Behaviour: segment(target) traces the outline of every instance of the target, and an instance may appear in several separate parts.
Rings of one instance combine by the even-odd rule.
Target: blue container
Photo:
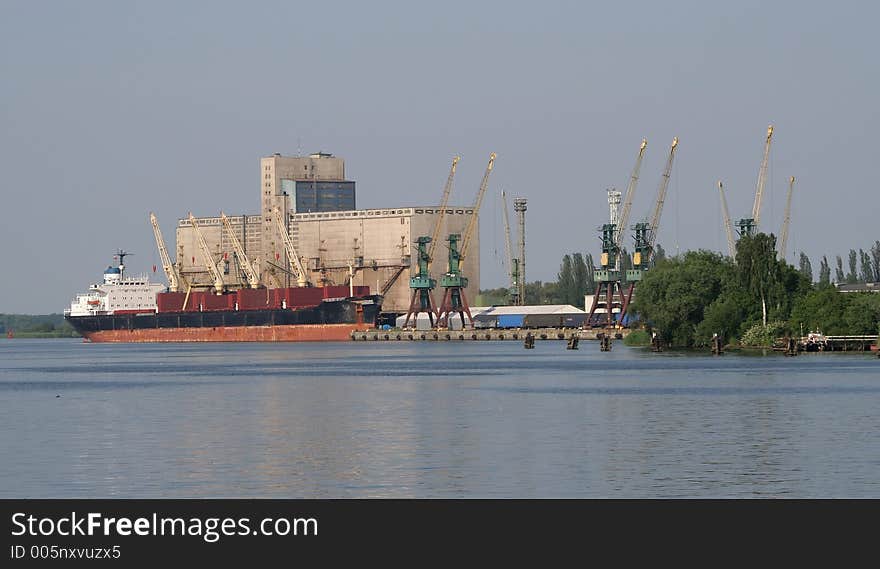
[[[499,315],[497,318],[497,326],[500,328],[523,328],[524,315],[520,314],[510,314],[508,315]]]

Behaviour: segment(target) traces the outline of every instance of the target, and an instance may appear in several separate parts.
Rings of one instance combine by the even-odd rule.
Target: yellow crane
[[[297,280],[297,286],[301,287],[312,286],[308,279],[306,271],[295,249],[285,226],[282,213],[276,207],[276,213],[275,217],[277,229],[283,240],[290,267],[290,271]]]
[[[186,284],[181,275],[179,275],[175,266],[171,261],[156,217],[151,211],[150,214],[150,219],[162,263],[163,269],[169,284],[169,290],[172,292],[177,292]]]
[[[259,278],[253,266],[246,256],[245,252],[232,227],[231,223],[225,214],[221,212],[221,219],[223,226],[226,230],[231,242],[240,266],[245,273],[250,288],[254,289],[259,287]]]
[[[508,297],[511,305],[521,305],[522,301],[519,289],[519,259],[512,256],[512,249],[510,231],[508,208],[506,193],[502,190],[501,194],[503,210],[503,217],[505,236],[505,245],[506,257],[509,281]]]
[[[768,161],[773,131],[773,126],[769,125],[767,131],[763,156],[759,173],[752,213],[752,218],[754,222],[755,231],[757,232],[759,227],[762,202],[768,167]]]
[[[489,177],[493,169],[496,156],[495,152],[491,154],[479,188],[478,193],[473,206],[473,213],[470,219],[465,232],[462,238],[462,242],[460,252],[460,261],[464,261],[478,221],[478,214],[485,194],[488,186]]]
[[[734,235],[725,195],[723,189],[723,185],[720,179],[717,184],[719,190],[722,209],[723,222],[724,224],[726,235],[729,254],[731,258],[735,259],[736,251]]]
[[[444,189],[441,201],[439,212],[429,246],[428,263],[429,268],[434,258],[435,249],[438,242],[443,221],[446,215],[448,202],[452,191],[457,164],[460,160],[460,156],[453,157],[452,163]]]
[[[784,218],[780,235],[780,240],[779,253],[780,259],[784,261],[786,258],[786,253],[790,222],[791,214],[791,203],[795,179],[792,175],[789,180],[789,186],[787,194]]]
[[[631,209],[634,198],[634,193],[638,182],[641,165],[647,144],[647,140],[643,138],[639,150],[636,162],[631,174],[625,195],[623,205],[618,220],[615,248],[617,253],[614,260],[615,268],[619,269],[620,265],[619,261],[622,249],[623,236],[627,231],[628,221],[630,217]]]
[[[204,261],[213,278],[214,282],[213,287],[216,294],[222,294],[224,289],[223,279],[205,239],[199,227],[196,219],[190,211],[188,218],[196,234]]]

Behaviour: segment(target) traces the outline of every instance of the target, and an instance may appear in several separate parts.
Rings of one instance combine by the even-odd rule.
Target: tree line
[[[536,281],[526,284],[525,305],[569,304],[583,309],[585,295],[594,294],[596,287],[595,272],[598,268],[591,253],[574,252],[563,256],[556,280],[548,282]],[[502,288],[479,290],[481,305],[507,305],[508,288]],[[620,257],[620,272],[625,281],[626,270],[632,268],[631,256],[624,248]],[[665,250],[659,244],[655,248],[654,263],[666,258]]]
[[[727,343],[739,342],[745,345],[768,345],[775,338],[785,335],[801,335],[813,330],[827,334],[877,334],[880,330],[880,293],[840,293],[834,284],[880,282],[880,240],[868,249],[850,250],[846,264],[841,256],[836,256],[833,266],[823,255],[816,281],[809,257],[801,251],[797,268],[777,258],[776,236],[761,233],[738,240],[735,258],[704,250],[691,251],[669,258],[658,244],[650,269],[636,290],[630,309],[645,326],[657,332],[668,345],[684,347],[708,345],[714,333],[720,334]],[[591,254],[571,253],[563,256],[556,282],[535,281],[526,285],[526,304],[569,304],[583,309],[584,295],[594,293],[596,264]],[[481,291],[480,302],[485,305],[503,305],[508,303],[506,287]],[[622,277],[630,266],[630,255],[621,254]]]
[[[880,240],[876,240],[872,246],[866,250],[861,248],[857,251],[850,248],[845,267],[842,255],[836,255],[834,266],[834,276],[832,280],[832,268],[828,260],[827,256],[823,256],[820,261],[818,277],[818,283],[824,285],[834,282],[838,284],[853,284],[873,282],[880,282]],[[799,255],[798,264],[799,271],[813,283],[814,277],[812,263],[807,255],[802,250]]]
[[[840,293],[832,282],[827,260],[823,258],[819,281],[813,282],[808,258],[801,256],[798,269],[777,258],[775,235],[760,234],[740,238],[734,259],[708,250],[690,251],[657,264],[644,278],[638,289],[631,308],[670,345],[685,347],[708,345],[714,333],[720,334],[726,342],[755,346],[768,346],[775,338],[787,335],[798,336],[814,330],[829,334],[878,334],[880,330],[880,293]],[[871,280],[875,277],[872,267],[877,266],[872,256],[863,273],[856,272],[854,261],[847,275],[841,265],[835,275],[837,282]],[[874,248],[880,254],[880,245]]]
[[[0,334],[3,338],[10,332],[16,337],[74,337],[78,336],[74,329],[65,321],[62,314],[34,315],[12,314],[0,314]]]

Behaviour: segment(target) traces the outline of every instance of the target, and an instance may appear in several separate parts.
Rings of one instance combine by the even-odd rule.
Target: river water
[[[127,345],[83,343],[77,340],[17,340],[0,341],[0,497],[113,498],[277,497],[292,498],[403,497],[576,497],[599,498],[746,497],[880,497],[880,360],[867,354],[724,355],[666,352],[657,354],[616,343],[611,352],[601,353],[596,342],[581,342],[579,351],[566,350],[563,342],[540,341],[529,351],[519,342]]]

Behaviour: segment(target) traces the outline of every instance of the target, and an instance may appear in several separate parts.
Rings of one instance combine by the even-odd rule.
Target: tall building
[[[304,157],[288,157],[278,154],[261,158],[261,215],[228,215],[232,229],[250,261],[255,265],[262,283],[268,286],[296,286],[290,275],[283,237],[278,231],[277,217],[281,211],[283,224],[313,285],[340,284],[368,285],[372,290],[386,294],[382,309],[387,312],[406,312],[410,299],[409,280],[413,259],[413,244],[419,236],[431,235],[439,212],[437,206],[355,210],[355,182],[345,180],[344,160],[326,153],[317,153]],[[218,217],[202,217],[196,221],[227,286],[237,288],[245,283],[230,237]],[[188,219],[180,219],[176,234],[178,271],[198,286],[210,286],[212,280],[197,238]],[[447,210],[430,272],[438,281],[447,268],[447,248],[444,240],[449,233],[464,233],[473,211],[472,207],[449,206]],[[479,288],[479,230],[477,226],[463,269],[473,298]],[[437,290],[437,301],[443,291]]]
[[[289,157],[276,153],[271,156],[261,158],[262,232],[263,253],[259,262],[262,282],[277,281],[279,269],[274,252],[283,249],[283,243],[275,219],[277,212],[303,211],[314,212],[338,211],[344,209],[355,209],[355,182],[345,180],[344,160],[327,153],[319,152],[303,157]],[[288,232],[290,232],[289,220],[285,215],[284,220]]]

